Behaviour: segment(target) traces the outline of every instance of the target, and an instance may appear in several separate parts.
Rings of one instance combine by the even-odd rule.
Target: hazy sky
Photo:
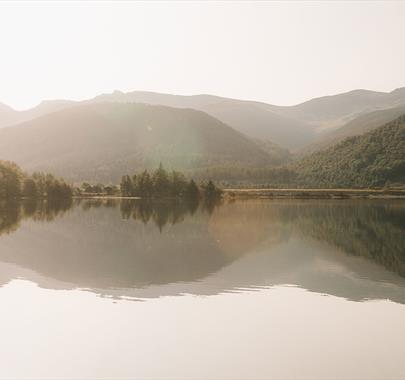
[[[405,85],[405,2],[252,2],[224,2],[179,2],[142,2],[0,3],[0,101],[19,109],[30,107],[45,99],[58,98],[81,99],[117,89],[124,91],[145,90],[184,94],[207,93],[246,99],[255,99],[281,105],[297,103],[313,97],[337,93],[359,88],[388,91]]]

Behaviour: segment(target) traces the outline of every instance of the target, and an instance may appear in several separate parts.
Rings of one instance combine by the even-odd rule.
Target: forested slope
[[[326,187],[361,187],[384,186],[388,184],[405,184],[405,115],[404,115],[385,125],[363,135],[351,137],[325,150],[314,153],[291,166],[297,175],[297,182],[307,186]]]

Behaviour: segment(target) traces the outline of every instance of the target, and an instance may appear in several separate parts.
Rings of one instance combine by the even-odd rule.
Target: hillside
[[[405,115],[404,115],[385,125],[363,135],[351,137],[325,150],[314,153],[298,162],[292,166],[298,177],[297,182],[307,187],[363,187],[384,186],[388,184],[405,184]]]
[[[26,170],[33,171],[49,171],[70,180],[77,181],[83,180],[94,181],[118,181],[122,174],[156,166],[161,162],[168,168],[185,169],[237,165],[252,167],[279,164],[284,160],[285,151],[280,149],[280,156],[274,148],[269,152],[248,138],[205,113],[189,109],[178,109],[161,106],[153,106],[141,104],[109,103],[97,103],[73,107],[46,115],[27,122],[0,130],[0,146],[1,158],[14,161]]]

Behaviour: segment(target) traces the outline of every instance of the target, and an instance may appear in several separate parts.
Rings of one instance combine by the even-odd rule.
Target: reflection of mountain
[[[375,200],[370,202],[360,202],[356,201],[339,203],[325,203],[309,207],[301,206],[297,211],[298,218],[296,225],[303,235],[312,237],[320,241],[324,241],[337,247],[346,253],[352,255],[364,257],[384,266],[388,269],[405,277],[405,204],[401,201],[380,202]]]
[[[61,281],[73,284],[77,287],[91,288],[140,287],[153,283],[162,284],[177,281],[191,281],[203,277],[226,264],[227,260],[218,249],[215,242],[207,236],[207,219],[209,215],[204,209],[193,218],[184,216],[183,223],[174,224],[172,217],[172,224],[163,228],[166,206],[153,208],[152,212],[157,220],[145,224],[141,221],[128,219],[127,210],[121,213],[116,209],[117,203],[110,207],[96,207],[100,204],[85,202],[82,208],[76,208],[65,217],[48,224],[24,223],[15,234],[1,240],[1,260],[14,263],[33,270],[47,277],[55,278]],[[133,207],[133,217],[139,208]]]
[[[312,292],[346,298],[352,301],[361,301],[375,299],[389,299],[396,302],[405,304],[405,279],[404,279],[374,263],[357,257],[347,256],[340,250],[331,248],[329,245],[316,243],[312,240],[304,240],[292,238],[288,242],[275,246],[270,249],[265,245],[233,262],[201,281],[178,284],[170,284],[163,286],[155,286],[139,289],[128,289],[110,293],[116,296],[126,296],[136,298],[152,298],[164,295],[177,295],[185,293],[203,295],[213,295],[224,292],[231,292],[254,291],[261,288],[284,285],[296,286]]]
[[[209,212],[205,208],[176,203],[170,204],[123,201],[118,208],[118,202],[94,201],[82,203],[51,223],[39,223],[31,218],[22,222],[18,231],[0,237],[0,283],[6,283],[15,277],[26,278],[48,288],[86,288],[99,294],[143,298],[186,293],[209,295],[226,291],[287,284],[298,286],[315,292],[329,294],[353,300],[388,298],[405,304],[405,280],[393,272],[403,275],[405,250],[403,236],[405,225],[405,207],[398,201],[252,201],[228,203]],[[27,215],[26,206],[21,215]]]

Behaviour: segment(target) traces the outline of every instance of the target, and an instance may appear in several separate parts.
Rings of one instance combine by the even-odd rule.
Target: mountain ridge
[[[14,124],[33,119],[39,116],[65,108],[91,103],[109,102],[120,103],[140,103],[173,107],[178,108],[189,108],[205,112],[240,132],[254,139],[268,140],[281,146],[295,151],[299,151],[315,143],[326,135],[349,124],[353,120],[375,111],[397,107],[405,105],[405,87],[401,87],[389,92],[382,92],[360,89],[334,95],[319,97],[291,106],[278,106],[252,100],[242,100],[206,94],[190,95],[178,95],[152,92],[148,91],[133,91],[129,92],[115,91],[111,93],[105,93],[83,101],[55,100],[50,100],[42,102],[37,106],[25,111],[16,111],[9,108],[5,112],[0,106],[0,127]]]
[[[157,166],[160,161],[169,168],[184,169],[221,165],[265,166],[282,162],[285,152],[278,157],[275,147],[272,152],[261,147],[252,140],[204,112],[191,109],[182,109],[133,103],[93,103],[63,109],[17,125],[0,129],[0,146],[1,158],[13,161],[30,171],[48,171],[64,177],[69,180],[92,180],[117,182],[122,174]]]

